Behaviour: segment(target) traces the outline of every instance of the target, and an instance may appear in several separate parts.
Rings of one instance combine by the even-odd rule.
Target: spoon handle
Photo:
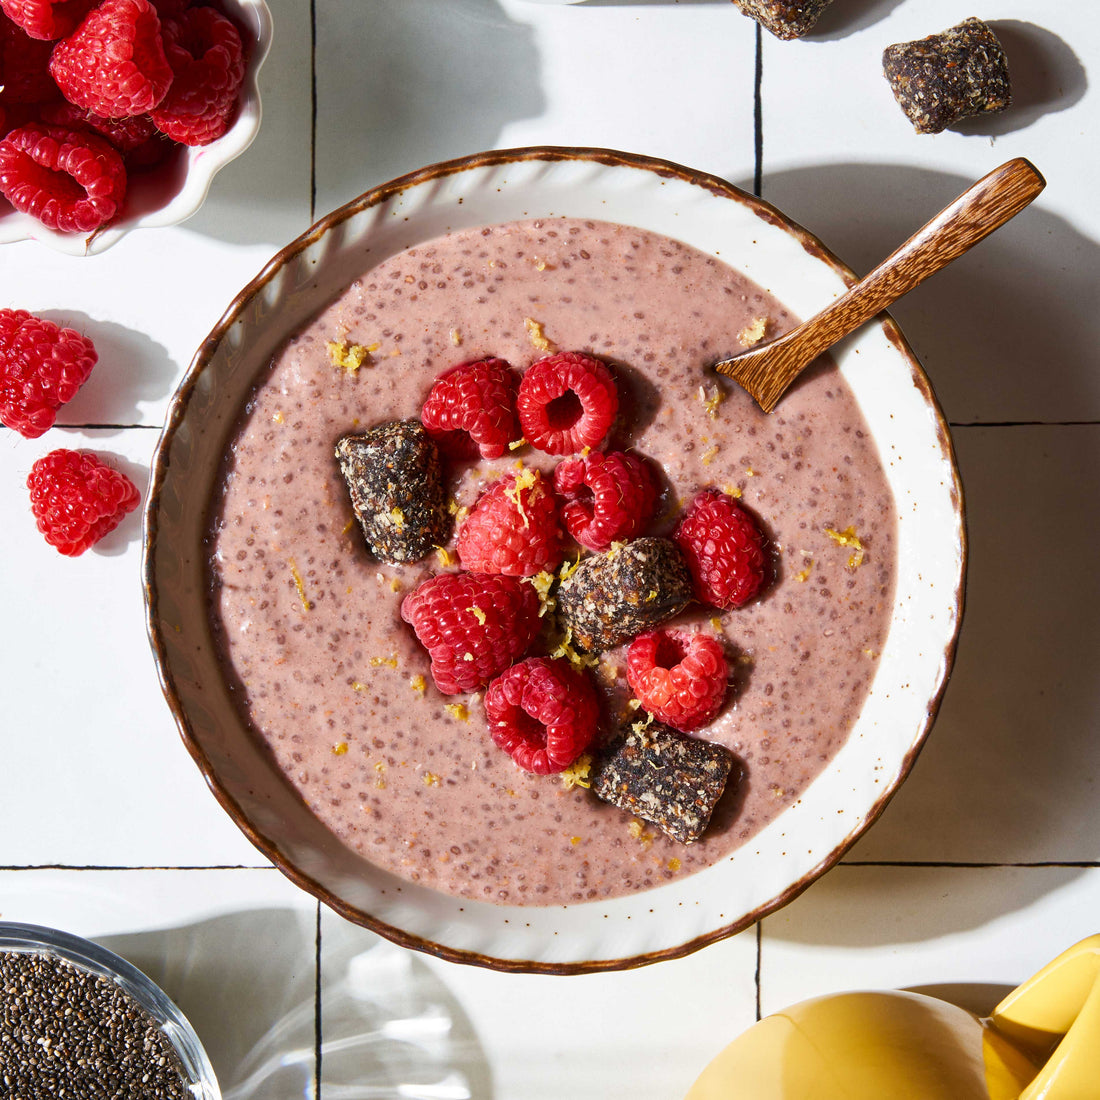
[[[816,356],[964,253],[1025,208],[1045,187],[1045,179],[1027,159],[1016,158],[991,171],[935,216],[858,283],[804,325],[799,343]]]

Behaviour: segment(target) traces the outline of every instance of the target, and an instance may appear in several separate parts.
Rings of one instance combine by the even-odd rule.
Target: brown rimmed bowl
[[[746,927],[786,903],[835,863],[880,813],[910,769],[934,719],[951,668],[962,611],[966,548],[962,493],[948,431],[926,377],[892,320],[884,316],[838,347],[835,356],[883,456],[897,511],[897,585],[888,638],[867,700],[846,744],[799,799],[741,849],[708,869],[642,893],[567,906],[504,906],[458,898],[396,878],[363,860],[326,829],[282,778],[237,712],[218,659],[207,616],[204,535],[225,449],[251,388],[280,346],[365,269],[402,250],[452,230],[525,218],[567,216],[618,222],[671,236],[721,258],[767,289],[796,314],[808,317],[844,291],[854,277],[820,242],[765,203],[719,179],[667,162],[606,150],[543,147],[490,152],[431,166],[378,187],[330,214],[279,253],[239,295],[199,350],[173,401],[155,459],[145,518],[144,580],[149,633],[163,688],[187,747],[220,803],[254,844],[288,876],[344,916],[401,944],[449,959],[513,971],[576,973],[636,966],[685,954]]]

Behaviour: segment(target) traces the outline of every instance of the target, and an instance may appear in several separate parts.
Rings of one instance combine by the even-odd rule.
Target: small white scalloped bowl
[[[164,227],[181,223],[199,210],[207,195],[216,172],[246,150],[258,133],[262,117],[258,73],[270,49],[272,38],[272,17],[265,0],[222,0],[222,9],[244,30],[249,54],[236,120],[222,137],[205,146],[183,147],[169,165],[131,176],[121,218],[90,234],[56,232],[32,217],[15,210],[0,196],[0,244],[33,239],[67,255],[81,256],[102,253],[135,229]]]
[[[896,504],[898,554],[896,591],[889,632],[868,698],[846,743],[799,799],[750,841],[707,869],[640,893],[571,905],[505,906],[451,896],[388,874],[345,846],[326,829],[276,768],[237,710],[212,641],[205,596],[207,514],[240,410],[277,349],[358,275],[402,250],[452,230],[525,218],[566,216],[613,221],[668,235],[722,258],[805,318],[842,295],[855,278],[820,242],[772,207],[717,178],[667,162],[609,150],[535,148],[494,151],[431,166],[366,193],[323,219],[279,253],[238,296],[202,346],[174,398],[156,455],[146,505],[144,575],[147,621],[161,682],[186,744],[218,800],[254,844],[294,881],[343,915],[405,946],[453,960],[505,970],[565,974],[624,968],[680,956],[738,931],[788,902],[831,866],[875,820],[908,773],[934,720],[952,663],[962,611],[966,548],[962,493],[948,430],[925,375],[892,320],[884,314],[833,350],[877,444]]]

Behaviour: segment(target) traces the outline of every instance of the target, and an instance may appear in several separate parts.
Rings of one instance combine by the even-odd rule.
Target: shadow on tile
[[[261,128],[251,147],[216,174],[207,198],[200,210],[185,223],[186,229],[232,243],[267,243],[280,247],[308,227],[310,221],[311,109],[310,9],[314,6],[297,0],[268,0],[274,29],[272,48],[259,74],[263,118]]]
[[[386,180],[434,162],[494,147],[507,123],[540,115],[546,106],[540,83],[541,67],[532,27],[507,16],[497,0],[403,0],[398,4],[377,1],[343,5],[318,21],[317,122],[316,165],[318,216]]]
[[[1017,20],[990,20],[989,25],[1001,42],[1008,60],[1012,89],[1012,106],[1004,112],[965,120],[950,128],[960,133],[996,136],[1023,130],[1042,115],[1062,111],[1078,102],[1084,96],[1088,84],[1086,72],[1070,46],[1055,34],[1034,24]]]
[[[467,1018],[439,979],[421,960],[368,932],[350,925],[347,934],[325,932],[319,1018],[316,955],[316,909],[268,909],[234,913],[179,927],[104,938],[99,941],[140,968],[172,997],[194,1026],[214,1066],[225,1100],[295,1100],[314,1095],[317,1076],[317,1027],[322,1027],[320,1094],[405,1098],[412,1100],[453,1100],[492,1095],[486,1090],[471,1092],[471,1081],[488,1079],[488,1068]]]
[[[1062,218],[1045,210],[1043,194],[1034,204],[962,258],[899,301],[891,310],[927,369],[949,418],[955,422],[1052,421],[1100,418],[1100,375],[1091,367],[1100,333],[1100,319],[1092,305],[1100,299],[1100,247]],[[763,197],[814,233],[859,274],[869,270],[976,180],[921,168],[880,164],[839,164],[764,174]],[[989,170],[1005,158],[989,154]],[[739,185],[751,191],[751,182],[738,180]]]
[[[810,32],[805,37],[805,41],[833,41],[844,38],[873,25],[888,17],[904,0],[845,0],[845,2],[833,3],[826,9]]]
[[[925,943],[985,928],[1014,914],[1025,912],[1040,899],[1072,888],[1088,872],[1072,867],[1017,868],[1000,867],[855,866],[843,862],[816,882],[790,905],[763,920],[764,938],[818,947],[864,948]],[[1081,912],[1079,921],[1090,922],[1088,912]]]
[[[179,371],[165,348],[142,332],[120,324],[98,320],[82,312],[47,309],[38,315],[62,326],[74,329],[94,342],[98,359],[87,381],[72,400],[59,411],[57,426],[80,425],[132,425],[142,423],[142,405],[160,400],[174,390]]]

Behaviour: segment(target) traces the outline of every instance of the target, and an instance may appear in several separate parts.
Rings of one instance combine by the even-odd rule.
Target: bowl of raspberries
[[[407,947],[502,970],[567,974],[630,967],[679,956],[739,931],[789,901],[832,866],[878,816],[913,764],[939,707],[959,631],[966,552],[961,493],[949,437],[928,382],[893,321],[881,318],[766,414],[713,372],[713,362],[817,311],[855,277],[783,214],[720,180],[678,165],[618,151],[543,147],[488,152],[427,167],[374,189],[326,217],[279,253],[230,305],[173,397],[146,500],[143,568],[148,630],[164,693],[188,749],[226,813],[282,872],[341,914]]]
[[[2,0],[0,16],[0,243],[33,238],[74,256],[101,252],[134,228],[176,225],[200,207],[218,170],[248,147],[259,130],[261,111],[257,77],[271,41],[271,19],[262,0]]]

